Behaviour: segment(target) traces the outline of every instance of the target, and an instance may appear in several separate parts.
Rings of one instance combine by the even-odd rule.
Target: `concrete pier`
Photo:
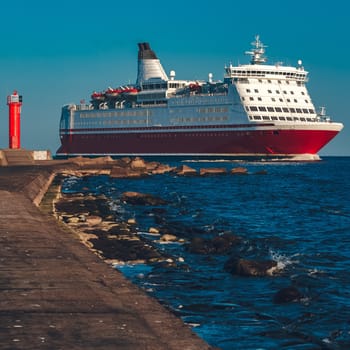
[[[28,165],[0,167],[0,349],[85,349],[132,349],[163,350],[180,349],[197,350],[212,349],[209,345],[193,333],[191,329],[156,301],[134,285],[81,244],[75,235],[64,228],[53,218],[41,211],[37,206],[55,174],[70,165],[58,162],[46,162],[45,165]]]

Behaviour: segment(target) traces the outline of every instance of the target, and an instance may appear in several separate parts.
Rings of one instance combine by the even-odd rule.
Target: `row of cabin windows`
[[[261,120],[268,121],[272,120],[273,121],[294,121],[309,122],[313,122],[317,121],[317,119],[308,117],[309,118],[301,117],[290,117],[278,116],[280,117],[274,116],[259,116],[253,115],[255,116],[249,116],[249,119],[252,120],[260,121]]]
[[[260,111],[263,112],[275,112],[279,113],[283,112],[288,113],[307,113],[313,114],[315,113],[314,109],[300,108],[277,107],[267,106],[269,107],[261,106],[245,106],[247,112],[251,111],[252,112]]]
[[[250,89],[246,89],[247,94],[248,93],[250,93],[253,91]],[[254,89],[253,92],[255,93],[259,93],[259,90],[258,89]],[[279,90],[275,90],[276,94],[280,94],[282,92]],[[282,90],[283,94],[288,94],[288,92],[286,90]],[[273,93],[272,90],[268,89],[267,91],[269,94]],[[292,95],[294,95],[294,91],[291,90],[290,93]],[[302,93],[300,94],[305,95],[305,92],[303,91],[300,92]]]
[[[257,76],[276,75],[282,75],[287,77],[288,78],[301,78],[305,79],[306,77],[306,73],[299,73],[280,71],[254,71],[246,70],[248,71],[240,70],[232,70],[229,72],[233,75],[241,76],[242,75],[253,76]]]
[[[291,99],[288,98],[284,100],[283,98],[279,98],[279,102],[285,102],[290,103],[292,102]],[[255,100],[254,97],[250,96],[249,99],[249,101],[253,101]],[[257,97],[256,99],[259,101],[261,101],[263,100],[262,97]],[[271,100],[272,102],[276,102],[276,98],[272,97]],[[296,99],[293,100],[294,103],[298,103],[298,100]],[[242,101],[244,101],[247,99],[244,97],[242,97]],[[309,103],[309,100],[305,99],[305,103]]]
[[[199,122],[212,122],[217,121],[215,122],[222,121],[226,121],[228,120],[228,116],[211,116],[209,117],[185,117],[173,118],[170,120],[172,124],[173,123],[184,123],[188,122],[192,123]]]

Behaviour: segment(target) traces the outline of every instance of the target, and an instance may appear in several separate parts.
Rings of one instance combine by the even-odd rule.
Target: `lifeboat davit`
[[[112,89],[114,88],[109,88],[105,91],[105,95],[108,97],[116,97],[122,93],[124,91],[120,88],[118,88]]]

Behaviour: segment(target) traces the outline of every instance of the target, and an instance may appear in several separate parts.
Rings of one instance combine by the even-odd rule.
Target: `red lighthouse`
[[[13,94],[7,97],[7,104],[9,107],[9,149],[20,149],[20,118],[22,102],[22,96],[18,95],[17,91],[14,91]]]

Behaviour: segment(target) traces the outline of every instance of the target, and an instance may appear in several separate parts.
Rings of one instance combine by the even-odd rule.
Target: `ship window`
[[[308,109],[302,109],[303,113],[308,113]]]
[[[292,101],[289,99],[287,99],[287,102],[290,103]]]
[[[268,83],[271,83],[271,80],[268,80]]]
[[[307,103],[309,103],[309,101],[307,100],[304,101]]]
[[[271,119],[274,120],[278,120],[278,117],[274,116],[272,116]]]
[[[294,95],[294,91],[290,91],[291,94]],[[303,94],[303,93],[302,92],[302,94]]]
[[[278,83],[281,84],[281,80],[278,80]]]
[[[289,112],[289,108],[284,107],[282,108],[283,112]]]
[[[254,120],[261,120],[261,116],[254,116]]]
[[[275,98],[271,98],[272,102],[275,102],[277,100]]]
[[[294,99],[294,102],[297,103],[298,102],[297,99]]]
[[[312,109],[309,109],[309,113],[313,114],[314,113],[316,112]]]
[[[302,91],[301,94],[304,95],[305,95],[304,91]]]
[[[270,117],[268,116],[263,116],[263,120],[270,120]]]
[[[290,121],[294,120],[290,117],[285,118],[289,121]]]
[[[283,99],[281,98],[278,99],[280,100],[278,101],[283,102]]]
[[[270,112],[274,112],[274,108],[272,107],[267,107],[267,110]]]
[[[275,110],[277,112],[282,112],[282,109],[280,107],[276,107]]]
[[[307,120],[303,117],[301,117],[300,120],[305,122]]]
[[[314,120],[310,118],[306,118],[308,122],[309,121],[310,122]]]
[[[272,91],[270,90],[268,90],[268,93],[272,93]]]
[[[285,117],[279,117],[279,120],[285,121]]]
[[[253,101],[255,99],[252,97],[250,97],[250,101]]]
[[[277,92],[275,93],[280,94],[280,91],[278,90],[275,91]]]
[[[295,113],[295,108],[290,108],[290,112],[293,113]]]
[[[284,90],[283,93],[286,94],[287,94],[287,91]]]
[[[259,92],[258,89],[254,89],[254,92],[257,93]]]
[[[296,108],[296,112],[298,113],[302,113],[302,110],[300,108]]]
[[[252,91],[250,89],[246,89],[246,92],[249,93]]]
[[[262,101],[262,98],[260,97],[258,97],[258,101]]]
[[[259,111],[266,111],[266,107],[262,106],[260,106],[258,107]]]
[[[252,111],[258,111],[258,108],[255,106],[251,106],[250,109]]]

